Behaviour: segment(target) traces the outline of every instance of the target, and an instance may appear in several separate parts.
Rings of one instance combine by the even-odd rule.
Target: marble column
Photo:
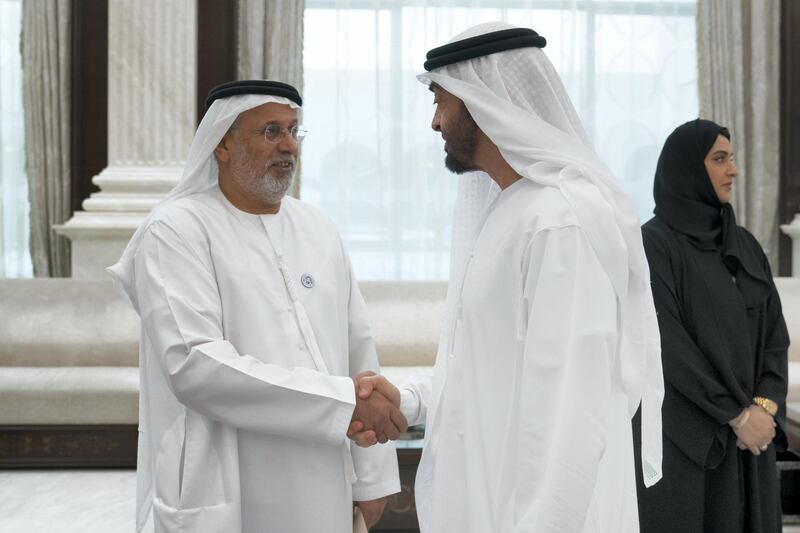
[[[179,180],[196,125],[197,0],[109,0],[108,114],[108,166],[92,180],[101,190],[83,202],[81,211],[76,211],[68,222],[55,228],[58,233],[67,236],[72,242],[72,276],[76,278],[106,277],[105,268],[117,261],[130,237],[149,211]]]
[[[792,239],[792,277],[800,277],[800,213],[795,214],[794,218],[790,224],[785,224],[780,226],[781,231]]]

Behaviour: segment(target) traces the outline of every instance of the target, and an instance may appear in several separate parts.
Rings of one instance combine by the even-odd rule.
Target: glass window
[[[25,174],[24,135],[24,122],[22,100],[22,77],[20,43],[22,8],[21,0],[0,0],[0,277],[32,277],[32,269],[29,251],[29,209],[27,180]]]
[[[652,183],[657,157],[664,140],[674,127],[697,116],[697,98],[695,38],[695,0],[657,1],[584,0],[580,2],[539,0],[396,0],[391,2],[368,0],[306,0],[304,66],[304,122],[310,132],[302,151],[302,198],[326,211],[338,223],[359,279],[444,279],[448,276],[450,228],[457,178],[444,168],[441,139],[429,129],[433,110],[431,93],[414,78],[421,71],[426,51],[445,42],[468,27],[485,21],[502,20],[536,29],[549,40],[545,51],[560,73],[575,106],[600,155],[636,201],[642,222],[650,218],[652,209]]]

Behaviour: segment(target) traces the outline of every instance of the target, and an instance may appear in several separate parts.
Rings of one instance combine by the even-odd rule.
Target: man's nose
[[[431,127],[434,131],[439,132],[441,131],[440,124],[441,123],[440,114],[437,112],[435,112],[431,123]]]
[[[278,144],[277,148],[280,152],[285,153],[297,154],[299,149],[299,142],[293,138],[290,134],[286,133]]]

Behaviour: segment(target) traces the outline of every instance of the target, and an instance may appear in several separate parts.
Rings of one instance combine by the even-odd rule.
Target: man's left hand
[[[389,497],[384,497],[375,500],[367,501],[358,501],[354,503],[361,509],[366,525],[368,529],[375,525],[379,520],[383,513]]]

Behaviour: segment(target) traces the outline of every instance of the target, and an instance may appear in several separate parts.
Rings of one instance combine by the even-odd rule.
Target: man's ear
[[[227,163],[230,158],[230,147],[229,147],[231,139],[230,139],[228,134],[226,133],[221,140],[215,149],[214,153],[218,161],[222,163]]]

